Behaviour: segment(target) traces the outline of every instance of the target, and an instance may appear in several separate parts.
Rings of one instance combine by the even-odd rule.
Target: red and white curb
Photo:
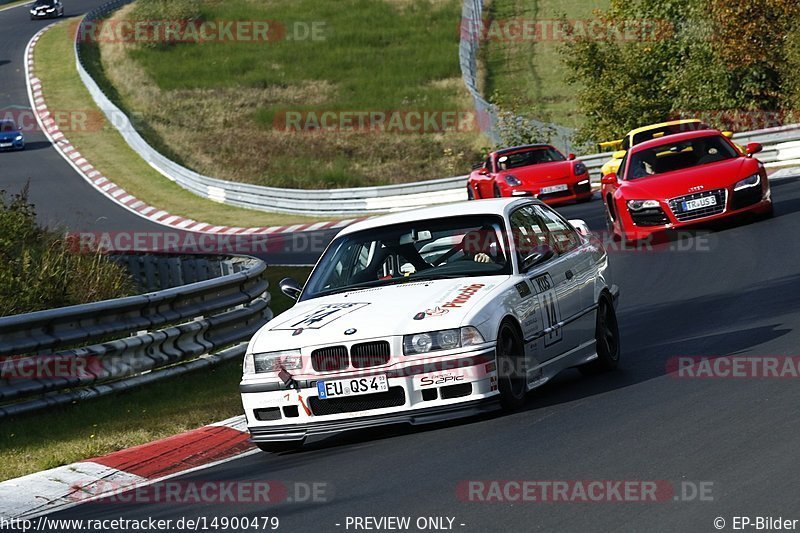
[[[101,173],[74,147],[54,119],[44,97],[41,80],[35,76],[34,61],[35,47],[42,34],[53,27],[55,23],[47,26],[35,34],[26,46],[25,57],[26,82],[31,107],[42,131],[60,154],[74,170],[97,190],[119,205],[132,212],[153,222],[178,230],[222,235],[251,234],[256,235],[281,234],[342,228],[362,219],[354,219],[265,227],[235,227],[214,225],[173,214],[150,205],[130,194]]]
[[[29,519],[122,492],[129,489],[143,487],[175,476],[202,469],[234,459],[246,454],[256,453],[257,449],[250,443],[244,416],[239,416],[178,435],[91,459],[6,481],[0,483],[0,519]]]

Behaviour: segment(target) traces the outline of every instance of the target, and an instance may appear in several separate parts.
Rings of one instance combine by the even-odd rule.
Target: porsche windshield
[[[361,288],[381,286],[421,280],[442,279],[486,275],[510,274],[512,270],[503,233],[503,222],[501,217],[493,215],[477,215],[418,221],[376,228],[345,235],[335,240],[323,256],[307,283],[302,299],[306,299]]]
[[[639,151],[633,154],[628,169],[626,179],[632,180],[718,162],[738,157],[736,150],[720,135],[712,135],[671,143],[667,143],[651,148]]]
[[[507,154],[501,154],[498,158],[498,166],[500,170],[505,170],[544,163],[564,161],[565,157],[553,147],[538,147],[527,150]]]

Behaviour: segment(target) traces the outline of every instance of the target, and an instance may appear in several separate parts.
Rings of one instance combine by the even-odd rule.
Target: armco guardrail
[[[272,318],[265,262],[254,258],[242,256],[224,258],[143,256],[130,255],[117,257],[145,287],[159,289],[155,292],[124,298],[0,318],[0,354],[3,371],[0,381],[0,418],[101,395],[242,356],[247,342],[262,325]]]
[[[151,147],[134,128],[130,120],[102,91],[83,66],[80,49],[80,39],[76,39],[75,53],[78,72],[97,105],[133,149],[154,168],[166,177],[199,196],[230,205],[266,211],[291,213],[327,217],[346,217],[389,212],[466,199],[466,176],[462,176],[412,183],[375,187],[321,190],[282,189],[231,182],[201,175],[170,160]],[[477,86],[477,55],[483,7],[483,0],[464,0],[462,11],[462,26],[459,56],[464,81],[475,102],[477,112],[490,118],[489,137],[495,136],[492,132],[497,118],[492,106],[482,96]],[[784,143],[791,141],[800,141],[800,126],[788,126],[738,134],[733,137],[738,142],[758,141],[766,146],[759,158],[768,164],[783,161],[788,157]],[[96,21],[133,0],[114,0],[89,12],[78,27],[79,35],[86,24]],[[599,181],[601,165],[611,156],[606,153],[581,156],[595,182]]]

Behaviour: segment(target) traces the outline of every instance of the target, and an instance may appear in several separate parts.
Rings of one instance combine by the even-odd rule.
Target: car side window
[[[546,233],[547,245],[559,254],[567,253],[579,247],[582,241],[576,231],[565,222],[554,212],[546,208],[539,206],[535,206],[540,218],[544,222],[546,229]]]
[[[625,168],[627,164],[628,159],[628,155],[626,152],[626,154],[622,159],[620,163],[620,165],[618,169],[618,177],[621,181],[625,179]]]
[[[526,205],[514,211],[510,216],[510,222],[511,238],[514,242],[520,266],[526,257],[534,253],[542,250],[548,247],[546,230],[546,226],[544,222],[540,217],[533,205]]]

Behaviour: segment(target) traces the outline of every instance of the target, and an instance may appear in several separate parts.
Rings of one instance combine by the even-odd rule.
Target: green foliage
[[[787,91],[800,71],[796,69],[788,78],[786,34],[797,22],[797,15],[778,24],[773,22],[774,14],[769,11],[784,0],[759,0],[760,9],[749,9],[747,4],[725,0],[615,0],[609,10],[599,16],[612,23],[634,20],[659,21],[660,32],[652,38],[643,35],[641,39],[598,41],[577,39],[562,48],[571,71],[570,82],[579,85],[579,106],[587,118],[586,126],[579,133],[579,142],[617,139],[632,128],[673,118],[708,115],[713,126],[726,127],[720,121],[722,110],[753,111],[774,111],[787,104]],[[784,15],[794,12],[787,7]]]
[[[0,316],[16,314],[124,296],[135,292],[135,287],[124,269],[99,254],[85,255],[76,252],[69,241],[50,231],[36,227],[34,207],[27,201],[27,189],[18,194],[9,196],[5,191],[0,190]]]
[[[516,146],[528,144],[543,143],[550,143],[555,130],[549,124],[539,121],[535,118],[530,116],[522,115],[509,111],[500,111],[497,116],[496,130],[500,138],[500,146]]]

